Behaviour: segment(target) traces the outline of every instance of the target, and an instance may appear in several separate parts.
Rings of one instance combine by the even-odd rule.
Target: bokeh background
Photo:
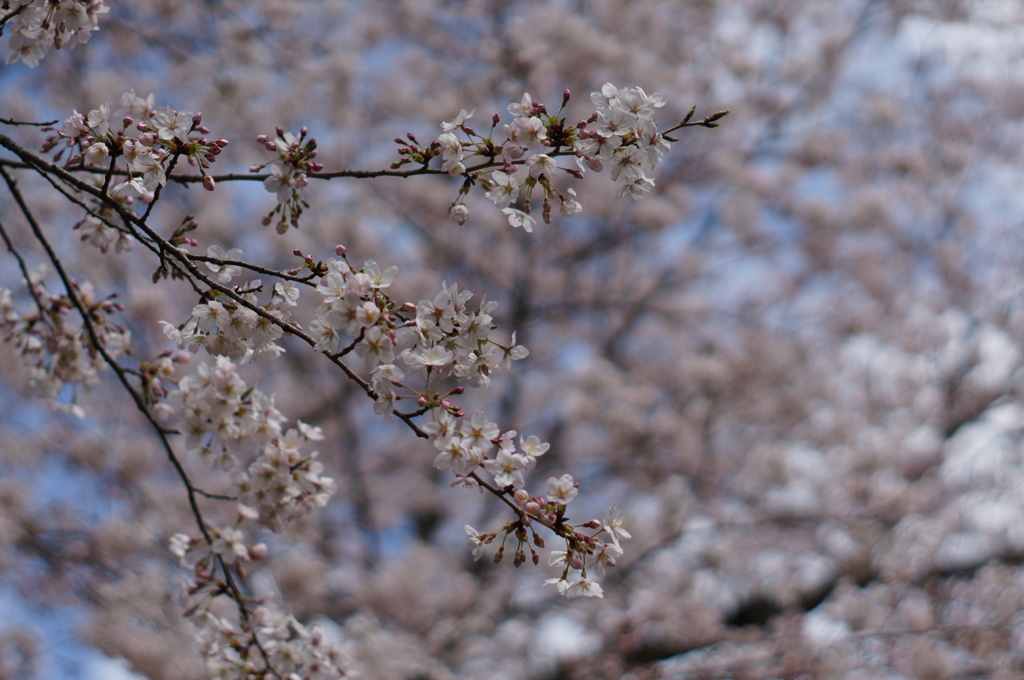
[[[570,471],[582,484],[576,520],[620,506],[633,536],[600,601],[565,601],[539,584],[555,570],[472,561],[462,526],[494,531],[506,520],[499,507],[431,469],[432,451],[399,425],[375,417],[365,395],[296,344],[282,360],[251,366],[248,375],[287,415],[325,428],[321,457],[340,486],[332,505],[285,536],[267,536],[272,556],[249,584],[254,593],[283,598],[301,620],[322,622],[344,646],[351,668],[373,678],[929,678],[1015,678],[1024,674],[1024,428],[1022,354],[1024,7],[1015,0],[680,0],[476,1],[157,0],[114,4],[88,45],[52,54],[34,70],[17,63],[0,69],[0,118],[50,121],[118,99],[128,87],[180,110],[201,111],[214,135],[232,141],[214,170],[240,172],[268,158],[254,137],[308,126],[327,169],[383,169],[396,158],[393,137],[433,138],[460,109],[474,110],[478,130],[525,92],[554,109],[568,87],[570,122],[588,114],[588,94],[606,82],[663,93],[662,126],[729,108],[719,129],[683,129],[643,202],[618,199],[608,177],[590,175],[576,187],[585,212],[526,234],[512,229],[485,199],[470,201],[471,220],[460,227],[446,216],[459,184],[443,178],[313,181],[301,228],[280,236],[259,222],[275,201],[257,182],[221,183],[214,194],[170,186],[152,219],[165,234],[193,213],[201,246],[241,247],[248,258],[270,267],[294,267],[293,248],[325,258],[343,243],[353,258],[401,266],[395,296],[417,301],[446,280],[498,301],[497,321],[531,349],[530,358],[463,403],[553,444],[535,478]],[[183,491],[131,404],[112,383],[60,395],[87,411],[81,420],[26,398],[24,371],[9,342],[0,347],[0,583],[13,625],[0,628],[0,677],[113,677],[113,666],[156,680],[198,677],[200,661],[181,611],[181,576],[167,549],[168,536],[191,526]],[[186,285],[149,283],[156,264],[144,251],[107,255],[78,242],[70,228],[82,215],[27,173],[22,185],[69,268],[104,294],[119,292],[138,358],[170,348],[158,321],[182,322],[198,299]],[[43,259],[16,215],[4,219],[31,265]],[[24,302],[19,270],[4,256],[0,281]],[[44,134],[5,126],[2,131],[37,149]]]

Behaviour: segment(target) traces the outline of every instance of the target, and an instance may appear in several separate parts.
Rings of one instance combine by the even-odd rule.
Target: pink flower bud
[[[337,256],[343,257],[346,255],[347,251],[346,247],[342,245],[337,245],[335,248],[335,252]]]
[[[529,501],[523,506],[525,511],[531,514],[535,514],[539,513],[540,509],[540,505],[535,501]]]
[[[598,157],[587,158],[587,164],[588,168],[595,172],[600,172],[603,168],[603,161]]]
[[[208,191],[214,191],[215,187],[215,182],[212,176],[205,175],[202,181],[203,187]]]
[[[529,500],[529,496],[528,492],[524,489],[520,489],[515,492],[514,497],[517,503],[521,505],[525,503]]]

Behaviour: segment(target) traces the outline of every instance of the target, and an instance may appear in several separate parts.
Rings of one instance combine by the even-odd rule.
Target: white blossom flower
[[[508,112],[518,118],[527,117],[532,116],[533,106],[533,102],[529,93],[524,93],[520,101],[511,103],[507,107]]]
[[[308,183],[304,173],[296,173],[295,168],[291,165],[275,162],[270,167],[271,175],[264,180],[264,186],[269,193],[276,193],[278,202],[285,203],[289,201],[296,192]]]
[[[468,209],[465,205],[460,203],[451,206],[449,210],[449,214],[452,220],[458,224],[462,225],[468,221],[469,215]]]
[[[573,599],[583,597],[592,597],[603,598],[603,590],[599,584],[589,579],[581,578],[568,586],[563,594],[568,598]]]
[[[540,147],[547,138],[547,132],[543,122],[540,118],[534,116],[527,118],[517,118],[512,125],[505,126],[505,133],[511,142],[526,149],[534,149]]]
[[[499,450],[495,459],[483,461],[484,468],[493,478],[496,485],[500,488],[511,486],[515,489],[523,488],[525,484],[523,469],[528,465],[528,458],[520,454],[511,453],[504,449]]]
[[[627,540],[631,538],[631,534],[623,528],[623,516],[622,511],[615,507],[609,509],[609,511],[606,519],[603,525],[604,530],[608,533],[612,540],[615,546],[619,546],[620,539],[625,539]]]
[[[73,139],[82,135],[86,130],[86,126],[85,117],[75,109],[73,113],[64,120],[63,126],[59,131],[60,135],[64,137]]]
[[[248,558],[248,550],[244,542],[244,536],[240,530],[229,527],[219,529],[212,529],[211,532],[214,536],[214,540],[211,549],[218,555],[228,563],[233,563],[239,558]]]
[[[228,283],[236,276],[241,275],[241,269],[236,265],[224,265],[214,262],[204,263],[209,270],[217,275],[217,280],[221,283]],[[226,251],[222,246],[215,244],[208,247],[207,254],[210,258],[217,260],[233,260],[237,261],[241,259],[243,253],[241,249],[235,248]]]
[[[572,501],[578,494],[578,489],[571,475],[564,474],[559,478],[550,477],[546,482],[547,490],[547,499],[552,502],[564,505]]]
[[[628,196],[634,200],[640,200],[654,188],[654,180],[646,177],[640,177],[634,181],[622,185],[617,194],[619,197]]]
[[[533,228],[536,224],[536,220],[526,213],[520,210],[512,208],[503,208],[501,211],[507,218],[510,225],[514,227],[522,227],[527,233],[532,233]]]
[[[527,159],[526,164],[530,177],[539,178],[544,175],[550,179],[554,178],[555,172],[559,169],[556,160],[545,154],[534,154]]]
[[[480,533],[471,526],[467,524],[464,528],[467,535],[467,542],[473,550],[473,554],[474,560],[478,560],[483,554],[485,548],[485,544]]]
[[[281,301],[281,304],[290,307],[297,306],[300,295],[300,290],[298,285],[293,281],[279,281],[275,283],[274,290],[277,299]]]
[[[484,194],[493,201],[497,207],[504,208],[517,199],[519,191],[519,184],[513,176],[499,170],[495,170],[490,176],[496,187]]]
[[[109,157],[109,149],[105,143],[97,142],[89,146],[85,153],[85,158],[88,164],[93,165],[100,165],[106,162]]]
[[[158,135],[161,140],[168,141],[175,139],[183,143],[187,142],[192,125],[193,116],[191,112],[185,111],[176,112],[169,106],[164,106],[155,112],[151,119]]]
[[[465,121],[474,115],[475,110],[468,112],[464,109],[461,109],[459,114],[449,122],[442,122],[441,125],[443,132],[450,133],[464,125]]]
[[[87,122],[88,126],[94,134],[100,137],[107,135],[109,128],[110,108],[109,104],[102,104],[99,108],[92,110],[88,113]]]
[[[568,194],[568,198],[561,196],[560,212],[565,218],[582,212],[582,206],[576,199],[576,193],[574,189],[570,188],[565,192]]]

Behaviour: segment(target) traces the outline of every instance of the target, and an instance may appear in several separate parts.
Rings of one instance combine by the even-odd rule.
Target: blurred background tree
[[[254,183],[221,184],[212,197],[193,188],[169,190],[153,219],[169,233],[186,212],[195,216],[202,245],[237,246],[268,267],[288,268],[293,250],[325,255],[342,242],[355,257],[401,266],[400,299],[420,299],[446,279],[498,301],[497,321],[532,350],[530,357],[473,399],[503,424],[552,442],[540,470],[570,470],[589,493],[574,520],[617,503],[633,536],[599,600],[566,601],[538,586],[544,569],[472,561],[461,526],[495,530],[501,510],[433,471],[429,446],[372,414],[372,403],[308,352],[291,351],[258,381],[290,416],[325,428],[320,457],[340,486],[330,507],[289,534],[273,537],[269,563],[250,577],[254,593],[280,593],[302,621],[321,621],[346,648],[348,668],[374,678],[1015,678],[1024,673],[1024,555],[1021,366],[1022,163],[1024,76],[1020,5],[1010,1],[740,0],[537,2],[180,0],[115,4],[87,45],[49,55],[34,71],[17,64],[0,71],[0,109],[5,119],[52,120],[117,99],[128,86],[177,108],[204,112],[203,122],[232,143],[217,172],[265,161],[255,135],[309,126],[327,169],[385,167],[395,159],[393,138],[410,132],[429,140],[462,108],[476,109],[478,126],[526,92],[547,103],[572,90],[568,119],[586,115],[585,95],[608,81],[661,92],[669,103],[657,116],[667,127],[691,108],[733,111],[720,131],[682,131],[644,202],[617,200],[605,175],[578,186],[584,213],[525,234],[473,199],[465,226],[447,219],[458,184],[443,177],[312,183],[302,227],[281,236],[259,224],[274,200]],[[184,494],[131,404],[107,382],[77,396],[88,415],[79,421],[22,399],[17,360],[0,359],[3,440],[0,491],[0,565],[22,604],[75,612],[74,637],[152,679],[197,677],[200,659],[181,614],[180,576],[166,542],[188,519]],[[140,357],[168,347],[157,321],[183,319],[198,300],[183,283],[148,284],[154,263],[139,255],[103,254],[66,237],[60,251],[73,271],[86,272],[101,295],[119,291]],[[64,641],[19,630],[3,634],[1,674],[50,671]],[[79,220],[42,183],[26,183],[23,189],[54,239]],[[8,257],[0,272],[10,288],[21,278]],[[16,137],[37,149],[43,136],[18,128]]]

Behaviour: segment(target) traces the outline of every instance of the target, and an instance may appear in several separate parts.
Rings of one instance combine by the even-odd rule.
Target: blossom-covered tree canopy
[[[665,1],[299,0],[196,1],[20,0],[0,3],[6,63],[0,71],[0,585],[0,677],[292,678],[1018,678],[1024,671],[1024,428],[1021,278],[1024,248],[1020,111],[1024,96],[1023,9],[1008,0]]]

